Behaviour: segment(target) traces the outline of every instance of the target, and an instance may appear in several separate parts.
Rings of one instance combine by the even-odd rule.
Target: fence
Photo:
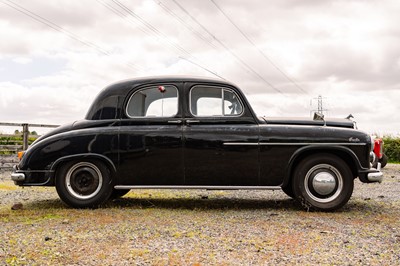
[[[17,127],[22,128],[22,134],[0,134],[1,141],[0,144],[0,154],[5,154],[16,153],[21,150],[26,150],[31,142],[35,139],[39,137],[38,135],[29,135],[29,129],[33,127],[34,128],[55,128],[59,125],[39,124],[17,123],[8,123],[0,122],[0,126],[4,126]]]

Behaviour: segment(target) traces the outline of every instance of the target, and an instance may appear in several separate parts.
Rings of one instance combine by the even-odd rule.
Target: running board
[[[181,185],[183,186],[175,185],[133,185],[135,186],[127,185],[117,185],[113,187],[118,190],[121,189],[195,189],[216,190],[279,190],[282,188],[279,186],[207,186],[201,185],[195,186]]]

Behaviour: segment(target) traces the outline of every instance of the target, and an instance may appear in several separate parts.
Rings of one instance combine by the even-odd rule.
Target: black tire
[[[384,153],[382,157],[379,161],[381,164],[381,168],[383,168],[387,165],[388,159],[387,155],[385,154]]]
[[[289,197],[294,199],[295,197],[292,186],[292,184],[290,183],[284,187],[282,187],[282,191],[288,196],[289,196]]]
[[[131,189],[113,189],[112,193],[110,197],[111,201],[113,199],[117,199],[122,197],[131,191],[129,190]]]
[[[330,154],[318,154],[307,157],[300,162],[295,169],[292,181],[293,183],[293,190],[295,197],[305,208],[326,211],[332,211],[340,208],[346,204],[352,195],[354,184],[354,178],[350,169],[344,161],[338,157]]]
[[[113,190],[111,175],[108,168],[102,163],[96,160],[87,160],[83,161],[73,161],[63,164],[56,173],[56,181],[55,183],[57,192],[62,201],[63,201],[70,206],[76,208],[94,208],[108,200]]]

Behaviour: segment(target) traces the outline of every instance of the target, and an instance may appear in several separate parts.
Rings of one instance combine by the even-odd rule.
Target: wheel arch
[[[354,178],[358,177],[358,172],[361,168],[361,164],[358,159],[356,155],[353,151],[346,147],[338,146],[333,147],[303,147],[297,150],[292,156],[289,161],[284,179],[282,186],[283,187],[290,183],[293,175],[293,172],[297,165],[305,158],[312,155],[319,154],[331,154],[343,159],[343,160],[348,166],[352,173]]]
[[[82,154],[77,154],[65,156],[58,159],[53,163],[50,170],[56,172],[59,167],[64,163],[69,162],[75,160],[87,160],[94,159],[104,163],[106,166],[110,171],[111,176],[113,179],[115,175],[117,170],[115,165],[109,158],[105,156],[100,154],[90,153],[84,153]]]

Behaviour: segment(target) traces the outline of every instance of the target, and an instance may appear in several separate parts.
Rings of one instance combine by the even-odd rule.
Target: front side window
[[[127,117],[171,117],[177,114],[178,110],[178,92],[177,88],[171,85],[167,85],[163,86],[154,86],[139,90],[133,94],[129,100],[126,109]]]
[[[197,86],[192,89],[190,95],[190,107],[191,113],[195,116],[237,116],[241,115],[243,111],[243,107],[237,95],[232,90],[224,88],[217,87],[203,86]]]

